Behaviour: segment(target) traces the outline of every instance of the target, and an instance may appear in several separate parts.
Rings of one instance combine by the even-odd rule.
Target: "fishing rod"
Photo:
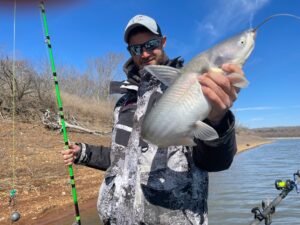
[[[54,60],[50,38],[48,31],[48,26],[46,18],[45,10],[44,1],[40,1],[40,7],[42,15],[44,30],[44,34],[46,39],[45,41],[47,45],[48,49],[49,57],[51,65],[51,68],[55,85],[55,89],[57,100],[58,107],[63,134],[64,144],[64,148],[65,150],[69,149],[68,135],[67,132],[65,124],[63,109],[61,97],[60,92]],[[79,208],[77,197],[77,194],[75,184],[74,174],[72,165],[68,166],[69,171],[70,181],[72,189],[72,193],[75,210],[75,215],[76,213],[75,220],[76,220],[73,225],[81,225],[81,222]]]
[[[289,193],[295,189],[297,193],[300,193],[300,180],[299,182],[300,176],[300,170],[298,170],[293,176],[293,180],[289,179],[285,181],[281,180],[276,180],[275,182],[275,186],[277,190],[282,190],[282,191],[270,204],[266,204],[263,200],[262,203],[262,210],[258,207],[254,207],[251,211],[254,215],[254,220],[248,225],[257,225],[261,223],[263,220],[265,223],[265,225],[270,225],[272,222],[272,215],[273,213],[274,215],[276,206],[280,204],[280,203]]]

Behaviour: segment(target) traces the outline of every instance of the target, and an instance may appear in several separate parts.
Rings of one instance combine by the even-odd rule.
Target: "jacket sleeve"
[[[194,139],[197,145],[193,148],[193,159],[196,165],[201,168],[206,170],[209,172],[215,172],[225,170],[229,168],[237,151],[237,147],[236,140],[234,124],[235,126],[235,120],[234,116],[230,110],[228,112],[223,119],[220,124],[216,127],[214,127],[219,134],[219,138],[215,140],[209,141],[202,141],[198,139]],[[203,122],[205,122],[209,124],[208,120]]]
[[[111,148],[102,146],[95,146],[83,143],[78,143],[77,145],[81,146],[81,150],[76,158],[74,162],[75,164],[84,165],[88,167],[89,167],[105,171],[110,165],[111,161],[110,160],[110,154]]]

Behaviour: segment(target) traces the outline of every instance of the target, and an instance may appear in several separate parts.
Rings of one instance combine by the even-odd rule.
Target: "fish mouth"
[[[252,28],[249,32],[250,34],[253,38],[255,41],[257,34],[257,30],[253,29]]]
[[[254,48],[254,43],[251,47],[251,49],[250,47],[245,57],[245,59],[249,59],[248,58],[252,52]]]

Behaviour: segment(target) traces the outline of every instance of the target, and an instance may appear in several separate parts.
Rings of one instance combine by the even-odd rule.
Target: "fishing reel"
[[[281,180],[276,180],[275,182],[275,186],[277,190],[291,190],[295,189],[298,194],[300,191],[300,180],[299,182],[300,176],[300,170],[298,170],[293,176],[294,179],[292,180],[289,179],[285,181]]]
[[[293,180],[288,179],[284,181],[282,180],[276,180],[275,182],[275,186],[277,190],[281,190],[281,192],[271,203],[267,203],[264,201],[262,201],[262,210],[258,207],[254,207],[251,211],[254,215],[254,221],[251,222],[250,225],[256,225],[263,221],[265,222],[265,225],[270,225],[272,222],[272,215],[273,213],[274,215],[276,206],[288,195],[288,193],[295,189],[297,193],[300,193],[300,170],[297,171],[297,172],[293,174]]]

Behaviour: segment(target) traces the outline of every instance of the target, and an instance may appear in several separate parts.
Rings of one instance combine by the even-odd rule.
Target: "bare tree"
[[[43,62],[39,62],[39,69],[35,69],[28,61],[22,60],[18,60],[14,62],[6,56],[0,55],[0,116],[11,116],[13,111],[18,115],[27,120],[37,117],[41,118],[41,115],[48,109],[54,112],[57,110],[55,95],[53,85],[53,78],[49,63]],[[104,56],[91,59],[88,64],[87,69],[84,73],[79,72],[76,68],[67,65],[59,66],[57,71],[59,83],[62,93],[66,93],[84,99],[95,101],[100,104],[108,103],[112,100],[109,97],[109,85],[111,80],[115,77],[122,59],[123,55],[115,53],[109,53]],[[80,111],[75,102],[73,112]]]
[[[21,60],[15,61],[13,69],[13,61],[6,57],[1,59],[0,60],[0,97],[1,101],[0,110],[5,112],[7,114],[11,114],[14,110],[16,114],[28,119],[37,116],[39,111],[42,111],[44,107],[46,98],[51,99],[51,94],[48,90],[46,94],[41,88],[44,81],[38,75],[33,69],[31,65],[27,61]]]
[[[91,75],[96,82],[95,90],[94,91],[96,99],[99,101],[102,99],[108,99],[109,95],[109,85],[110,81],[112,81],[116,74],[118,66],[123,58],[122,54],[111,53],[111,52],[104,57],[100,57],[90,60],[88,64],[88,68],[87,73]]]

